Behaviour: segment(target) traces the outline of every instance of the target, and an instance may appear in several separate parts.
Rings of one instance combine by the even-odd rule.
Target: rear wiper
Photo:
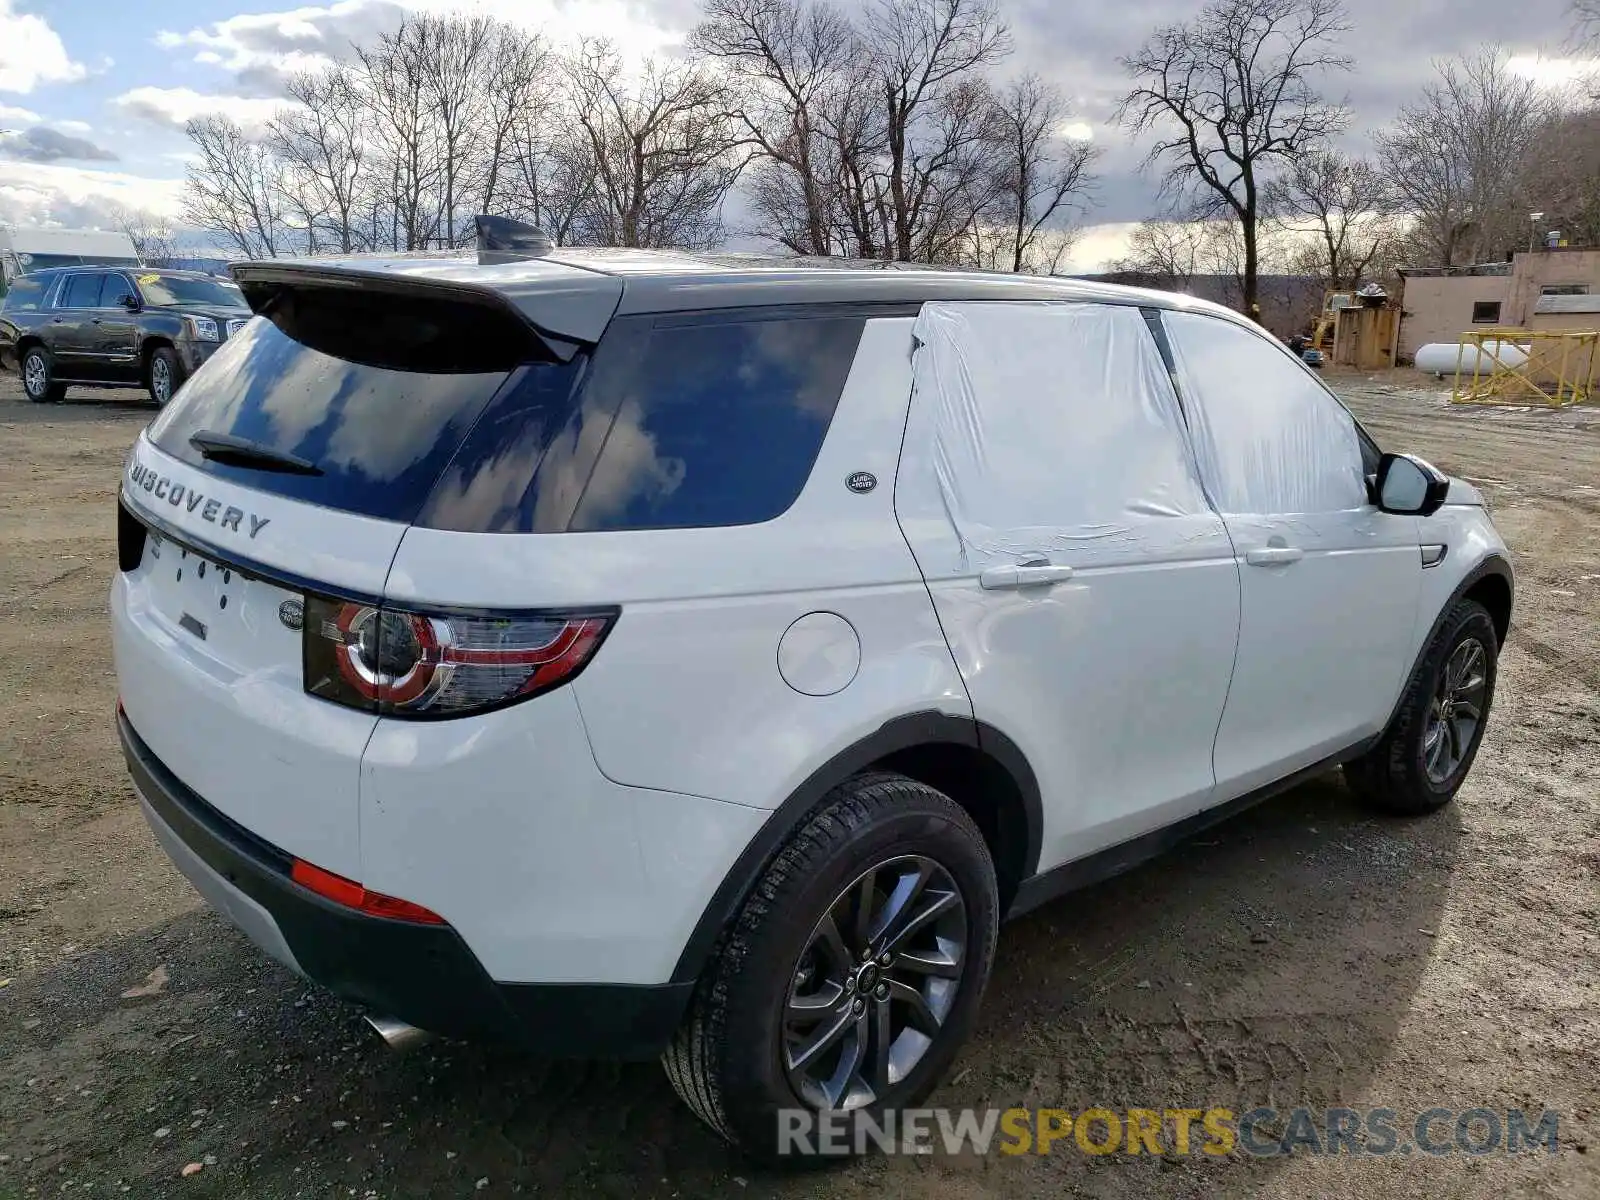
[[[264,470],[307,475],[322,475],[322,469],[307,459],[230,434],[202,430],[191,435],[188,442],[208,460]]]

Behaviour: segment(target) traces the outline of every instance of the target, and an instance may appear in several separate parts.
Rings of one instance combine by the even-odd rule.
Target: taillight
[[[423,613],[404,609],[347,602],[312,595],[305,602],[303,642],[304,687],[308,693],[333,701],[394,716],[443,718],[482,712],[542,693],[572,678],[592,657],[615,619],[615,612],[473,616]]]
[[[442,925],[446,923],[442,917],[426,908],[409,901],[368,890],[363,885],[296,858],[291,865],[291,878],[300,885],[342,906],[373,915],[420,924]]]

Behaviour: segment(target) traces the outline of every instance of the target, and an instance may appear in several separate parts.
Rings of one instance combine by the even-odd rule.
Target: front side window
[[[1223,318],[1168,310],[1163,316],[1178,369],[1202,476],[1220,512],[1276,514],[1325,512],[1359,508],[1367,503],[1364,461],[1368,456],[1353,416],[1283,347],[1266,337]]]
[[[67,282],[58,307],[75,309],[99,307],[103,276],[98,274],[80,273],[70,277]]]
[[[915,428],[908,430],[907,445],[929,444],[930,462],[915,467],[916,476],[930,475],[962,546],[980,563],[995,559],[1014,562],[1020,552],[1046,551],[1088,563],[1147,560],[1151,554],[1180,555],[1189,536],[1215,524],[1194,467],[1173,385],[1146,319],[1138,308],[1080,303],[926,303],[915,326]]]

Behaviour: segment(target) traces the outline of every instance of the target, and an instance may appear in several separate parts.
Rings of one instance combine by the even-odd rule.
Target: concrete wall
[[[1515,323],[1510,307],[1512,278],[1508,276],[1414,276],[1406,279],[1402,299],[1404,314],[1400,333],[1399,356],[1402,361],[1410,361],[1420,346],[1437,342],[1457,344],[1463,332],[1473,329],[1472,313],[1475,302],[1501,301],[1501,318],[1496,324],[1507,325]]]
[[[1510,302],[1506,312],[1506,323],[1532,328],[1577,328],[1572,325],[1546,325],[1549,316],[1533,314],[1542,286],[1564,284],[1587,285],[1591,293],[1600,295],[1600,250],[1582,249],[1564,249],[1515,255],[1512,265]],[[1586,328],[1595,328],[1591,317]]]
[[[1600,328],[1600,314],[1535,314],[1534,310],[1543,286],[1573,284],[1588,286],[1590,293],[1600,297],[1600,249],[1563,249],[1515,254],[1506,276],[1459,275],[1447,276],[1411,276],[1405,280],[1399,354],[1403,361],[1411,359],[1419,346],[1434,342],[1457,343],[1462,333],[1473,328],[1472,311],[1474,302],[1499,300],[1502,306],[1498,325],[1543,330],[1592,330]]]

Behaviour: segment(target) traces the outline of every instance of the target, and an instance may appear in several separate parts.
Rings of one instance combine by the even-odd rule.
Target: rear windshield
[[[183,387],[150,429],[155,445],[198,468],[245,486],[368,516],[466,532],[559,532],[723,526],[767,521],[789,508],[803,488],[832,419],[864,325],[862,316],[829,316],[624,318],[614,321],[594,355],[487,371],[391,369],[410,362],[371,366],[377,343],[353,322],[316,350],[284,332],[288,320],[253,321],[228,342]],[[228,435],[315,464],[321,474],[278,472],[206,459],[189,439],[199,433]]]
[[[203,470],[251,488],[382,519],[410,522],[463,437],[511,372],[432,374],[362,365],[309,348],[289,337],[270,321],[253,321],[227,342],[181,390],[150,428],[151,439],[163,450]],[[323,472],[318,475],[285,473],[206,460],[188,439],[200,432],[229,435],[312,462]],[[551,365],[525,369],[567,371],[574,368]]]

